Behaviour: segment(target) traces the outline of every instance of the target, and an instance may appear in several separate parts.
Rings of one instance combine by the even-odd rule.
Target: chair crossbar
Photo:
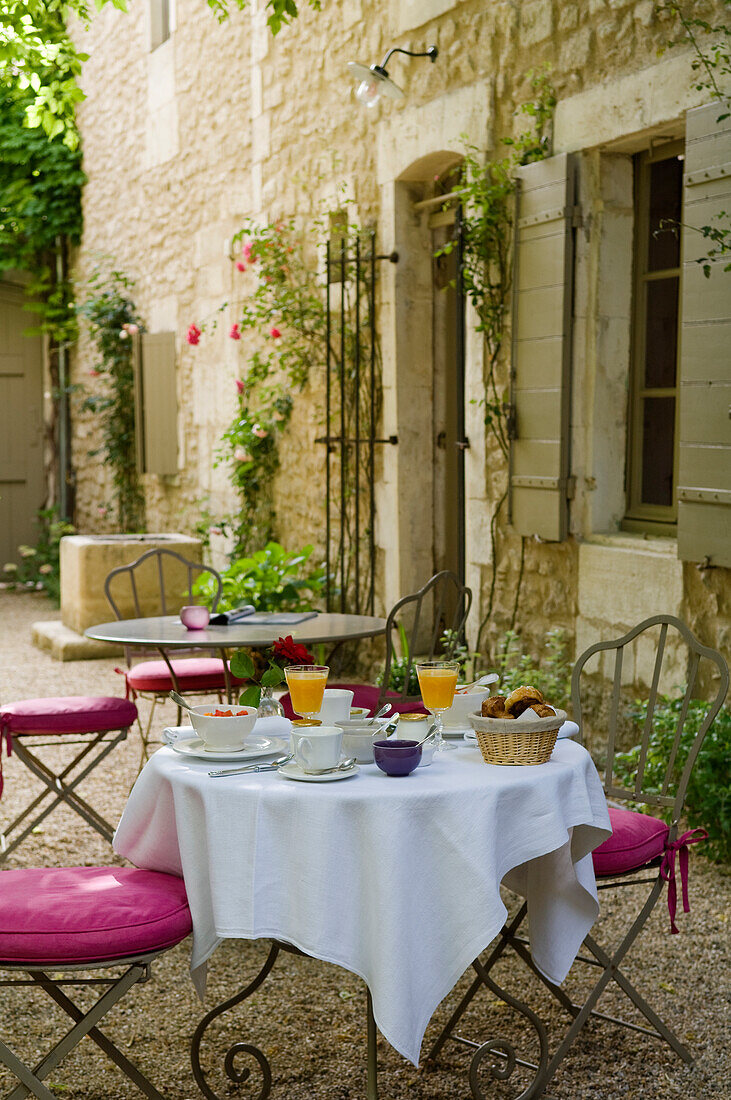
[[[14,750],[21,761],[45,785],[45,789],[17,815],[15,819],[0,833],[0,862],[4,861],[15,848],[61,803],[65,803],[78,814],[107,841],[111,842],[114,830],[110,823],[81,796],[75,789],[91,772],[128,735],[128,728],[113,732],[115,736],[109,737],[109,730],[99,734],[90,742],[84,743],[84,747],[60,773],[55,773],[29,749],[18,735],[14,740]],[[23,822],[44,803],[48,803],[32,819],[19,834],[10,839]],[[96,749],[98,750],[85,766],[66,783],[65,779]]]
[[[8,1096],[6,1100],[23,1100],[31,1093],[41,1100],[54,1096],[42,1083],[86,1035],[131,1079],[149,1100],[165,1100],[156,1088],[96,1026],[99,1022],[129,990],[136,983],[147,980],[149,973],[149,962],[132,962],[120,976],[110,979],[77,979],[73,984],[82,985],[104,983],[107,989],[91,1008],[84,1012],[60,990],[59,982],[51,979],[45,971],[29,970],[32,981],[43,989],[73,1021],[73,1025],[34,1067],[32,1071],[25,1067],[9,1049],[0,1042],[0,1058],[21,1082]],[[24,980],[9,984],[27,984]]]

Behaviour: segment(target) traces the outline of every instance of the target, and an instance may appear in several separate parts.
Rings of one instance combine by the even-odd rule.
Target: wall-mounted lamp
[[[414,52],[396,47],[391,49],[387,52],[380,65],[375,64],[368,67],[362,64],[355,62],[348,63],[348,68],[353,78],[359,82],[355,94],[359,102],[368,108],[373,108],[382,95],[395,99],[404,98],[404,92],[391,79],[386,69],[386,65],[394,53],[402,53],[412,57],[429,57],[433,63],[439,54],[436,46],[430,46],[425,52]]]

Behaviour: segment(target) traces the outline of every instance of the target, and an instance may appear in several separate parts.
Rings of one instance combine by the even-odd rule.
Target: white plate
[[[461,726],[444,726],[442,732],[444,738],[460,738],[468,733],[473,732],[472,727],[468,724]]]
[[[237,750],[233,749],[221,750],[208,749],[200,738],[194,737],[174,742],[171,746],[175,752],[205,760],[239,761],[281,753],[289,750],[289,745],[287,741],[281,738],[254,735],[249,737],[243,748]]]
[[[310,782],[330,782],[348,778],[358,773],[359,769],[357,763],[347,770],[327,772],[322,774],[314,774],[306,773],[295,761],[291,761],[277,768],[278,774],[283,776],[288,779]]]
[[[369,709],[364,707],[351,707],[349,716],[350,720],[362,720],[368,717],[370,713]]]

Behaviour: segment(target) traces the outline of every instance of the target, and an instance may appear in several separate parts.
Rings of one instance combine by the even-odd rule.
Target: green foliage
[[[44,590],[57,606],[60,602],[60,541],[63,536],[75,533],[75,529],[71,524],[58,519],[57,508],[40,509],[37,515],[37,523],[39,527],[39,536],[35,547],[23,545],[19,546],[20,564],[6,563],[3,570],[4,584],[9,587],[23,589]]]
[[[279,466],[278,439],[291,417],[294,395],[305,387],[311,367],[324,362],[326,353],[325,303],[315,280],[307,236],[298,233],[293,220],[260,226],[248,220],[234,239],[240,277],[247,271],[256,278],[253,289],[238,307],[238,319],[229,334],[233,340],[244,340],[248,358],[245,373],[236,385],[236,413],[224,434],[216,462],[229,464],[231,481],[240,496],[242,506],[238,518],[229,521],[236,543],[235,553],[239,555],[272,538],[275,518],[271,496],[272,481]],[[197,330],[201,335],[216,328],[219,316],[230,304],[224,301],[211,322],[202,322]]]
[[[81,154],[57,142],[51,142],[42,131],[24,127],[24,115],[32,95],[0,83],[0,269],[37,270],[40,257],[54,252],[58,237],[65,237],[73,244],[79,244],[82,229],[81,192],[85,179],[81,166]]]
[[[87,396],[81,407],[102,416],[103,445],[89,455],[102,455],[111,468],[118,526],[124,531],[144,531],[144,497],[139,481],[136,462],[134,399],[131,332],[141,329],[141,322],[130,294],[133,285],[123,272],[115,270],[107,272],[97,266],[88,282],[86,297],[77,310],[88,322],[98,355],[94,373],[102,377],[105,385],[104,392]]]
[[[392,658],[389,669],[388,689],[407,695],[416,696],[420,694],[417,671],[410,656],[410,650],[407,633],[402,623],[397,623],[399,637],[401,656]],[[384,677],[382,672],[376,676],[376,682],[378,686],[382,686]]]
[[[264,549],[246,557],[235,560],[222,574],[223,588],[218,610],[228,610],[249,602],[260,612],[313,610],[324,592],[326,576],[323,566],[313,567],[308,564],[314,549],[310,544],[295,552],[287,552],[279,543],[269,542]],[[204,573],[194,583],[194,594],[210,604],[215,590],[215,579]]]
[[[702,850],[712,860],[731,862],[731,708],[723,706],[706,735],[691,775],[685,801],[685,811],[689,825],[705,827],[710,839],[704,843]],[[671,753],[683,699],[661,696],[656,703],[646,765],[644,790],[660,793]],[[672,780],[677,785],[690,749],[708,708],[708,702],[692,699],[672,774]],[[629,751],[615,755],[615,771],[619,781],[628,786],[633,784],[639,762],[640,744]],[[639,733],[643,728],[647,713],[647,702],[638,700],[631,714]],[[669,809],[661,814],[669,823],[673,812]],[[661,811],[653,805],[648,811],[656,815]]]
[[[273,36],[278,34],[282,27],[290,24],[299,15],[298,0],[267,0],[266,9],[268,13],[267,22]],[[235,5],[238,10],[244,10],[248,5],[248,0],[207,0],[208,5],[216,14],[220,22],[224,21],[228,16],[230,7]],[[321,11],[321,0],[306,0],[315,11]]]
[[[522,651],[519,635],[513,631],[506,632],[502,648],[495,666],[500,675],[500,691],[507,694],[522,685],[529,684],[542,692],[547,702],[564,710],[570,699],[572,665],[568,653],[568,645],[565,631],[559,628],[546,632],[543,656],[536,659]]]

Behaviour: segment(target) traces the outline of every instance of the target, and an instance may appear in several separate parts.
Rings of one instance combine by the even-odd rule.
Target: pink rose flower
[[[235,267],[236,265],[236,269],[240,272],[245,272],[246,268],[245,264],[240,261],[237,261]]]
[[[199,344],[200,338],[202,334],[202,330],[193,322],[189,327],[187,333],[187,343],[194,346]]]
[[[243,380],[237,379],[235,383],[238,395],[243,395],[245,392],[245,386]]]
[[[241,335],[238,323],[233,324],[229,333],[230,338],[237,341],[241,339]]]
[[[119,339],[124,340],[128,339],[128,332],[124,328],[120,330],[119,335]]]
[[[280,338],[282,334],[279,329],[274,325],[270,330],[269,334],[271,338],[276,339]]]
[[[137,335],[139,332],[139,326],[134,323],[128,323],[123,326],[130,335]]]
[[[245,448],[241,446],[236,446],[234,453],[234,457],[237,461],[242,462],[248,462],[252,461],[252,456],[247,452]]]
[[[88,371],[88,375],[93,378],[99,377],[101,374],[101,372],[95,369],[92,369]]]
[[[255,425],[253,429],[253,434],[258,438],[262,439],[268,436],[268,431],[259,425]]]
[[[253,243],[247,240],[242,247],[242,253],[247,263],[251,263],[256,262],[257,257],[253,253]]]

